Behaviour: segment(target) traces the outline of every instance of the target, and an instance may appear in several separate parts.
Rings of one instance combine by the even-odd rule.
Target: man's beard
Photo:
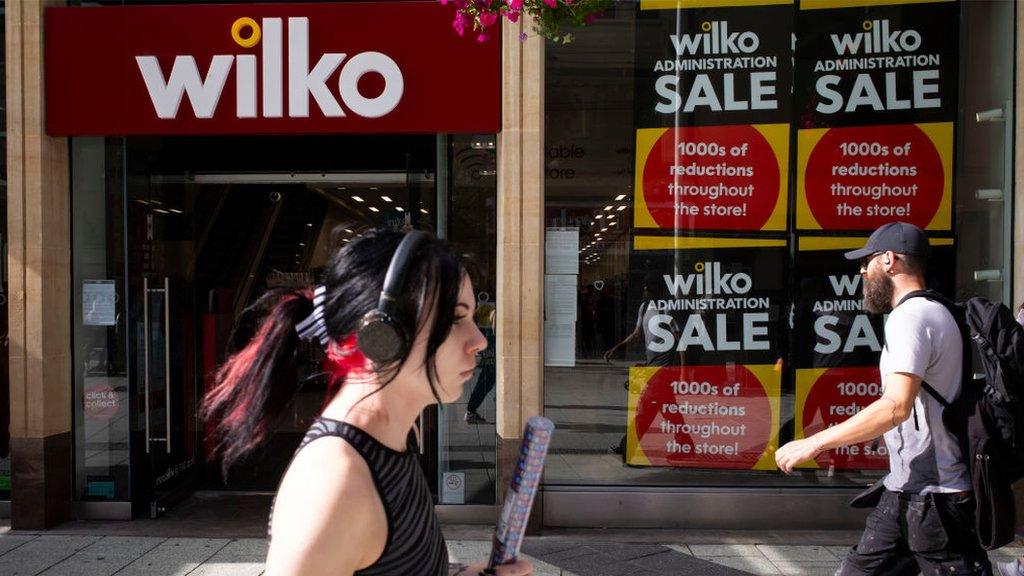
[[[892,309],[892,300],[894,292],[894,285],[892,279],[885,275],[881,275],[873,281],[864,276],[863,287],[863,309],[870,313],[881,314],[890,312]]]

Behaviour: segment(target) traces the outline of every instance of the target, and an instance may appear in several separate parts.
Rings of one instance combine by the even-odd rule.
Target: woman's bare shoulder
[[[386,516],[367,464],[355,449],[340,437],[323,437],[310,443],[297,453],[280,485],[274,507],[271,530],[272,538],[268,561],[268,574],[318,574],[320,566],[337,574],[342,565],[353,571],[368,565],[381,555],[387,536]]]

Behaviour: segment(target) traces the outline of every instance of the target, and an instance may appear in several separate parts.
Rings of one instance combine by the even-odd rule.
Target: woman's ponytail
[[[243,331],[246,323],[254,323],[251,338],[238,331],[232,337],[234,348],[229,358],[216,372],[214,385],[205,395],[202,414],[216,451],[220,453],[224,472],[236,461],[264,440],[270,425],[288,404],[298,388],[297,357],[300,341],[294,326],[313,310],[312,290],[272,290],[243,312],[239,330]]]

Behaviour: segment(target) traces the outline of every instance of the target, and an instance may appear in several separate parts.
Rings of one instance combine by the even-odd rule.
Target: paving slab
[[[162,538],[148,537],[104,537],[42,572],[41,576],[108,576],[117,572],[155,548],[167,539]]]
[[[227,562],[209,561],[204,563],[187,575],[190,576],[260,576],[264,570],[264,564],[261,562]]]
[[[778,560],[805,562],[831,562],[837,560],[836,555],[824,547],[820,546],[773,545],[757,545],[757,548],[765,557],[774,562]]]
[[[39,536],[35,534],[27,535],[18,535],[4,534],[0,533],[0,556],[1,556],[12,550],[37,538]]]
[[[666,575],[732,576],[748,576],[748,572],[738,570],[730,566],[691,556],[667,549],[664,553],[647,556],[633,560],[629,563],[647,569],[651,574]]]
[[[186,576],[232,541],[225,539],[186,538],[176,538],[166,540],[118,572],[117,576],[153,576],[157,575],[174,576]]]
[[[782,576],[833,576],[841,564],[837,562],[788,562],[783,566],[779,566]]]
[[[101,536],[67,536],[41,535],[13,549],[0,557],[0,574],[7,576],[34,576],[72,556],[99,540]]]
[[[780,570],[770,561],[762,556],[721,556],[717,557],[706,558],[708,561],[746,573],[753,574],[759,576],[777,576],[782,574]]]
[[[748,544],[723,544],[719,545],[699,544],[692,544],[688,546],[693,555],[701,558],[712,557],[765,557],[756,545]]]

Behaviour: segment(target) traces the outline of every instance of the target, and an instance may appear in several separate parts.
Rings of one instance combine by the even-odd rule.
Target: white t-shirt
[[[884,382],[886,374],[907,373],[920,377],[950,403],[957,398],[961,389],[963,348],[960,333],[953,317],[942,304],[920,297],[907,300],[892,311],[885,324],[885,345],[881,354],[880,371]],[[890,473],[885,479],[886,489],[911,493],[952,492],[971,490],[971,481],[958,444],[942,422],[943,406],[923,388],[916,398],[911,417],[884,435],[890,462]]]
[[[650,366],[663,366],[678,365],[679,354],[672,348],[662,352],[655,352],[652,348],[652,343],[657,337],[649,327],[655,316],[663,313],[658,311],[653,302],[648,302],[641,305],[638,310],[637,327],[643,331],[645,343],[646,364]],[[678,335],[679,330],[674,318],[668,327],[672,333]]]

